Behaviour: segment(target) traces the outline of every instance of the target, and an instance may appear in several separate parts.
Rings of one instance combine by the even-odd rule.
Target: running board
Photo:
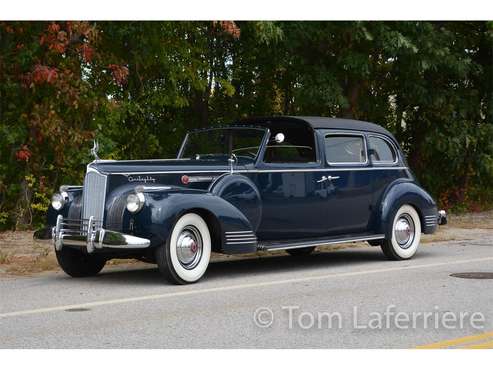
[[[376,235],[370,235],[358,237],[357,238],[353,237],[337,238],[323,239],[296,241],[275,242],[271,243],[259,243],[257,249],[265,251],[282,250],[308,247],[312,247],[322,245],[340,244],[343,243],[358,242],[383,239],[385,238],[385,234],[378,234]]]

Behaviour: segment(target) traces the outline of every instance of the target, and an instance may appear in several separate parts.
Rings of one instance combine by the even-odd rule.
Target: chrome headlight
[[[134,213],[135,213],[141,210],[145,202],[145,198],[144,194],[140,192],[135,192],[137,193],[132,193],[127,196],[127,203],[126,207],[129,212]]]
[[[51,202],[51,204],[54,209],[58,211],[62,209],[66,203],[68,199],[68,194],[65,192],[63,191],[59,193],[55,193],[52,197]]]

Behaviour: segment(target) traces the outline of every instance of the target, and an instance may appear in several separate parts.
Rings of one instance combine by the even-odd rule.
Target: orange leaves
[[[117,85],[122,86],[126,83],[129,72],[128,68],[125,66],[123,66],[115,64],[108,65],[108,66]]]
[[[46,83],[52,85],[57,81],[58,77],[58,72],[56,68],[51,67],[39,64],[36,64],[33,69],[33,71],[25,74],[21,76],[22,85],[26,88],[30,88],[36,85],[41,85]]]
[[[233,38],[238,39],[240,36],[240,29],[236,24],[234,21],[214,21],[213,24],[216,25],[226,33],[232,36]]]
[[[41,35],[40,40],[40,45],[46,45],[51,50],[57,53],[62,54],[64,53],[68,45],[68,41],[67,32],[60,29],[60,25],[56,23],[52,23],[47,27],[47,31]]]
[[[48,26],[48,31],[51,33],[55,33],[59,32],[60,28],[59,24],[55,23],[53,23]]]
[[[46,29],[40,37],[40,45],[44,45],[51,51],[57,54],[64,54],[68,48],[73,48],[78,52],[86,63],[90,63],[93,59],[95,54],[94,46],[90,45],[96,41],[98,33],[95,27],[88,22],[73,22],[69,21],[62,24],[58,23],[50,23]]]
[[[94,54],[94,49],[90,46],[86,44],[83,44],[81,48],[82,57],[86,63],[90,63],[92,61]]]
[[[23,161],[28,162],[32,154],[27,145],[22,145],[20,149],[18,150],[17,151],[15,155],[17,160],[19,161]]]
[[[32,82],[36,84],[40,84],[45,83],[52,84],[56,81],[58,77],[58,73],[56,69],[46,66],[38,64],[34,66],[34,70],[32,74]]]

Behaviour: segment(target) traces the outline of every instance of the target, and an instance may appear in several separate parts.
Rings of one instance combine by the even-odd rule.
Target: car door
[[[326,171],[323,179],[327,189],[326,208],[326,227],[328,235],[332,236],[339,235],[367,234],[370,230],[370,224],[372,197],[373,190],[370,164],[368,159],[366,138],[364,133],[326,130],[323,134],[323,143]]]
[[[323,164],[317,152],[318,148],[311,131],[311,141],[303,142],[298,141],[294,144],[288,140],[291,135],[287,134],[287,140],[281,144],[269,143],[263,158],[257,166],[256,171],[250,176],[257,186],[262,198],[262,220],[257,233],[258,237],[263,240],[282,240],[311,238],[326,235],[326,208],[327,192],[325,184],[318,181],[323,170]]]

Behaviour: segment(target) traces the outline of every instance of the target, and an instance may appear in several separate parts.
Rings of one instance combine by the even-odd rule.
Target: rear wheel
[[[209,263],[211,251],[211,239],[209,230],[207,225],[203,218],[194,213],[188,213],[179,218],[174,226],[167,243],[159,247],[156,251],[156,261],[160,271],[165,278],[170,282],[176,284],[185,284],[197,282],[204,275]]]
[[[315,247],[307,247],[305,248],[287,249],[286,252],[292,256],[297,257],[306,256],[312,253],[315,249]]]
[[[394,217],[392,225],[391,239],[385,239],[381,245],[382,250],[386,257],[392,260],[403,260],[412,258],[415,254],[420,243],[421,231],[421,224],[419,216],[415,208],[409,205],[404,205],[399,208]]]
[[[84,277],[93,276],[99,273],[103,268],[105,266],[106,260],[100,256],[87,254],[77,249],[69,247],[63,247],[60,251],[56,251],[56,257],[59,265],[65,273],[73,277]]]

